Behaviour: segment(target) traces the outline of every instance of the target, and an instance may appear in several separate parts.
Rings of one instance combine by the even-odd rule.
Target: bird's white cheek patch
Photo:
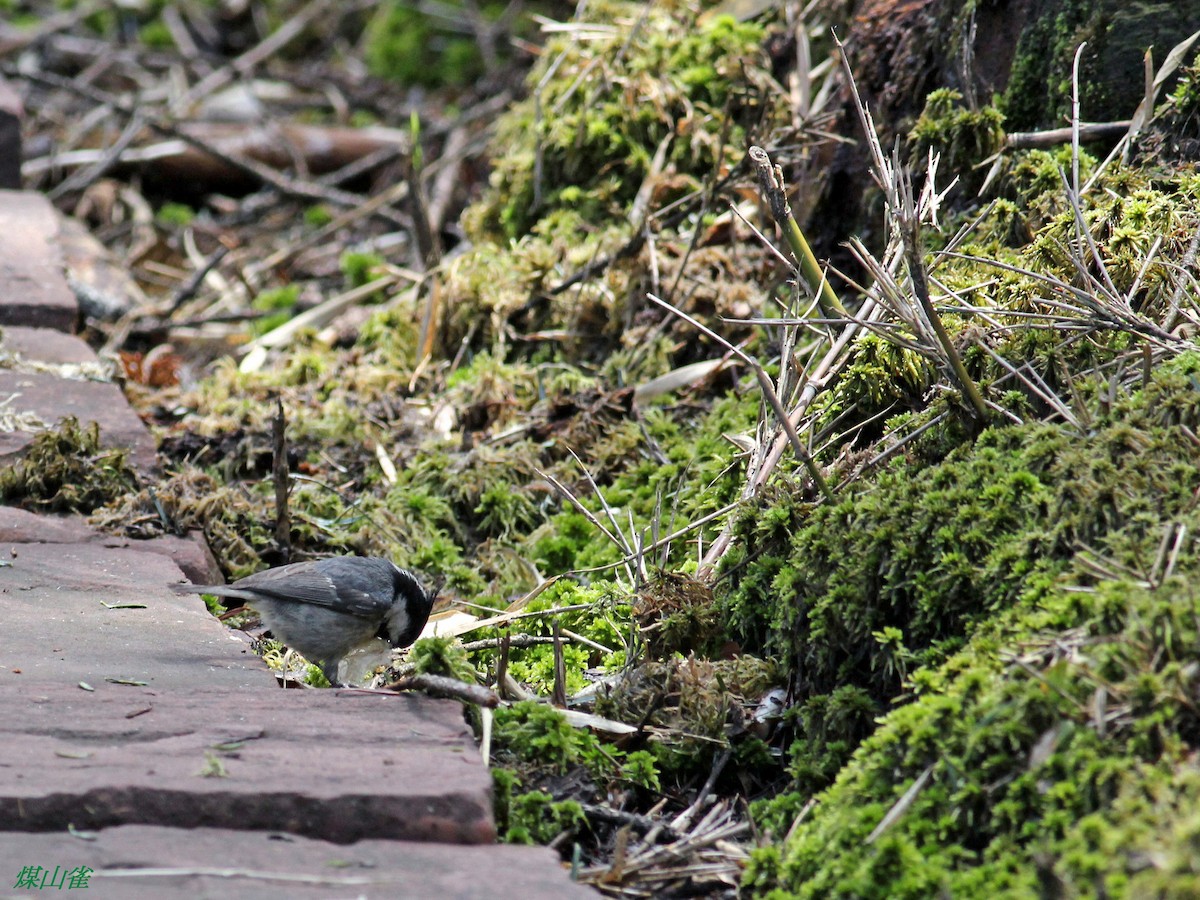
[[[393,607],[386,615],[388,634],[394,639],[403,633],[408,625],[408,616],[403,607]]]

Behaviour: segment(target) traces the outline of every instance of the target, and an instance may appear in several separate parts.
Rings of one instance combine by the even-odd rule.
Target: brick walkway
[[[494,898],[588,897],[594,892],[573,883],[549,849],[494,845],[490,780],[457,703],[407,695],[384,696],[346,691],[282,691],[248,645],[207,613],[199,597],[174,595],[165,586],[184,577],[209,581],[214,567],[204,543],[169,537],[139,543],[98,533],[78,518],[43,516],[0,506],[0,897],[72,889],[72,873],[88,875],[87,898],[297,897]],[[47,201],[38,194],[0,191],[0,412],[10,423],[29,413],[49,425],[68,414],[99,423],[102,442],[130,449],[133,463],[148,477],[155,471],[155,441],[115,385],[82,378],[77,365],[96,360],[91,350],[71,333],[79,316],[57,251],[57,220]],[[0,432],[0,465],[17,457],[33,438],[21,429]]]

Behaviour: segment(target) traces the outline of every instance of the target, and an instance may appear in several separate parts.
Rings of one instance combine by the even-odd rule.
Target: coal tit
[[[265,570],[226,585],[171,584],[176,593],[203,593],[241,600],[255,609],[276,638],[319,666],[331,684],[337,684],[338,663],[351,651],[375,637],[386,639],[394,647],[404,647],[414,642],[427,622],[433,601],[414,576],[386,559],[371,557],[335,557]]]

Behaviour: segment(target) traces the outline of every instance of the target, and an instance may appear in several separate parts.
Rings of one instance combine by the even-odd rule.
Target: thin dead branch
[[[381,690],[392,692],[411,691],[418,691],[433,697],[459,700],[463,702],[493,709],[499,705],[501,699],[492,691],[479,685],[470,684],[451,677],[426,674],[414,674],[402,677],[384,686]]]
[[[273,479],[275,495],[276,520],[275,527],[275,543],[285,563],[291,558],[291,526],[288,506],[289,480],[288,447],[286,435],[286,419],[281,396],[275,395],[276,412],[272,421],[273,437]]]

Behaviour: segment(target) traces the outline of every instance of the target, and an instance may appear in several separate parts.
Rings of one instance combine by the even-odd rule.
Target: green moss
[[[324,204],[315,204],[306,208],[304,212],[304,220],[307,225],[314,228],[319,228],[329,224],[333,219],[333,215],[329,208]]]
[[[714,179],[722,165],[735,165],[748,146],[750,130],[762,128],[784,109],[768,93],[762,26],[719,16],[697,25],[694,10],[673,4],[651,6],[610,1],[588,7],[594,21],[637,22],[631,30],[621,27],[582,41],[569,34],[552,38],[529,77],[530,97],[512,107],[497,123],[492,176],[485,196],[466,211],[462,222],[474,246],[452,263],[447,277],[448,348],[469,332],[482,346],[490,346],[514,323],[520,333],[558,333],[569,358],[602,362],[628,331],[626,305],[641,308],[643,264],[630,257],[635,224],[630,220],[629,205],[648,184],[663,185],[649,194],[647,214]],[[546,290],[571,274],[613,254],[624,256],[565,292]],[[665,171],[669,178],[646,179]]]
[[[537,97],[520,105],[500,123],[496,141],[505,151],[497,157],[492,181],[493,193],[469,219],[514,239],[529,233],[540,219],[557,208],[579,208],[584,219],[595,227],[604,218],[620,215],[643,182],[660,143],[672,135],[681,119],[689,124],[686,139],[671,140],[668,161],[680,171],[707,175],[725,148],[716,140],[722,127],[732,126],[727,147],[742,147],[741,131],[758,110],[756,98],[734,74],[743,65],[761,65],[761,26],[719,16],[698,27],[660,8],[651,9],[631,36],[618,31],[610,38],[582,42],[571,39],[552,40],[530,78]],[[544,80],[549,65],[580,73],[580,77]],[[641,13],[636,4],[604,3],[608,13]],[[554,109],[554,115],[538,115],[538,109]]]
[[[618,586],[606,582],[594,587],[581,587],[564,579],[557,582],[523,607],[522,612],[527,615],[545,612],[545,616],[524,619],[520,627],[524,633],[545,637],[553,636],[555,624],[615,652],[624,648],[631,639],[628,628],[630,600]],[[555,681],[555,653],[553,645],[546,644],[510,652],[508,670],[517,679],[531,686],[544,696],[552,694]],[[608,655],[589,645],[564,641],[561,651],[566,662],[566,689],[569,696],[587,685],[583,671]],[[484,661],[494,659],[495,653],[483,654]],[[566,607],[567,612],[552,612]]]
[[[129,465],[127,451],[101,447],[99,427],[95,422],[83,427],[74,417],[66,417],[53,429],[39,432],[18,460],[0,470],[0,498],[7,504],[58,512],[88,512],[122,497],[136,488],[137,477]]]
[[[191,224],[195,216],[195,211],[188,205],[175,202],[167,202],[160,207],[156,214],[156,219],[161,226],[172,230],[186,227]]]
[[[985,160],[1002,149],[1004,140],[1003,115],[993,107],[972,110],[963,105],[961,93],[950,89],[940,89],[928,94],[925,108],[910,132],[910,167],[919,173],[925,170],[929,153],[940,154],[939,173],[957,173],[961,179]],[[976,193],[986,173],[980,172],[961,188],[971,195]]]
[[[385,370],[404,372],[411,371],[417,362],[419,333],[411,309],[391,309],[374,313],[361,328],[355,346],[368,354],[370,359]]]
[[[147,23],[140,28],[138,33],[141,43],[150,48],[161,50],[166,50],[175,48],[174,39],[168,27],[160,19]]]
[[[937,374],[930,360],[921,355],[875,335],[865,335],[854,342],[851,361],[834,390],[822,397],[817,406],[826,422],[838,421],[842,430],[847,430],[844,416],[849,408],[854,407],[854,420],[865,421],[887,411],[896,412],[920,408]]]
[[[522,701],[507,708],[501,706],[495,713],[494,749],[501,760],[507,758],[520,762],[536,771],[564,774],[574,766],[583,766],[598,774],[608,770],[612,762],[607,759],[597,738],[588,730],[571,727],[559,711],[550,706],[529,701]]]
[[[802,786],[819,786],[835,772],[848,753],[874,729],[874,720],[901,691],[910,671],[945,660],[977,626],[1015,605],[1039,603],[1054,579],[1066,573],[1080,546],[1123,548],[1148,525],[1183,511],[1200,481],[1191,466],[1196,450],[1173,425],[1160,424],[1161,409],[1190,420],[1197,410],[1193,389],[1171,369],[1162,370],[1143,396],[1125,403],[1088,435],[1046,424],[994,428],[938,463],[900,461],[888,467],[860,491],[847,492],[839,502],[813,508],[789,492],[762,499],[738,521],[739,547],[726,559],[730,587],[721,597],[722,607],[744,646],[790,657],[805,677],[800,736],[792,748],[794,773]]]
[[[1118,581],[1098,584],[1091,593],[1059,596],[1045,611],[1016,610],[1005,616],[999,634],[979,638],[943,667],[954,676],[943,689],[889,715],[793,836],[775,873],[799,897],[858,897],[869,887],[899,896],[945,892],[953,896],[973,896],[984,890],[1004,896],[1026,896],[1049,877],[1068,895],[1151,896],[1134,885],[1187,884],[1172,878],[1183,858],[1148,870],[1139,861],[1140,853],[1153,852],[1163,827],[1187,835],[1190,819],[1171,809],[1196,792],[1196,774],[1187,759],[1200,724],[1188,695],[1195,685],[1197,598],[1184,577],[1151,591]],[[928,771],[927,783],[887,833],[873,842],[866,840],[917,777]]]
[[[1086,41],[1087,48],[1081,59],[1079,85],[1083,121],[1111,121],[1130,117],[1144,93],[1142,59],[1146,48],[1153,47],[1156,62],[1193,31],[1194,16],[1200,9],[1193,0],[1182,3],[1148,2],[1127,3],[1120,0],[1059,0],[1043,4],[1022,30],[1001,107],[1013,128],[1019,130],[1056,127],[1070,118],[1072,65],[1077,46]]]
[[[292,317],[300,292],[300,285],[292,284],[280,287],[264,290],[257,295],[251,304],[254,309],[272,313],[254,320],[251,325],[252,331],[259,335],[264,334],[285,323]],[[303,371],[304,365],[292,360],[288,362],[292,370],[290,378],[295,378],[299,372]]]
[[[620,769],[620,775],[622,779],[631,785],[655,793],[661,791],[661,784],[658,765],[654,755],[648,751],[638,750],[628,754]]]
[[[253,308],[261,310],[289,310],[293,308],[299,299],[300,286],[295,284],[266,290],[259,293],[252,303]]]
[[[385,260],[376,253],[366,252],[346,251],[341,255],[339,263],[348,287],[353,288],[360,287],[379,277],[379,271],[385,264]]]
[[[781,854],[762,852],[747,876],[758,891],[780,884],[796,897],[975,895],[984,889],[1005,896],[1026,896],[1049,876],[1070,894],[1091,895],[1102,885],[1115,896],[1139,896],[1132,884],[1187,884],[1156,872],[1149,877],[1129,854],[1113,854],[1111,847],[1153,843],[1161,810],[1132,812],[1131,799],[1181,766],[1200,730],[1190,691],[1200,662],[1196,632],[1200,599],[1189,586],[1200,561],[1191,542],[1177,557],[1174,578],[1163,579],[1160,545],[1169,522],[1193,528],[1197,450],[1180,429],[1200,417],[1193,353],[1159,367],[1146,387],[1114,404],[1087,434],[1047,423],[991,430],[935,465],[896,463],[839,506],[812,510],[784,495],[754,517],[749,548],[725,601],[747,639],[756,635],[793,656],[805,679],[790,767],[800,791],[755,807],[761,825],[779,834],[815,787],[834,782]],[[865,840],[926,769],[928,782],[885,835]]]
[[[418,640],[413,646],[409,655],[409,661],[415,665],[417,673],[450,677],[471,684],[476,682],[476,673],[466,654],[453,638],[434,637]]]
[[[468,11],[461,8],[469,5],[471,14],[479,15],[490,22],[497,20],[504,11],[504,3],[489,2],[474,4],[446,2],[444,11],[435,15],[406,3],[390,2],[381,5],[369,23],[365,36],[364,57],[372,74],[404,84],[430,87],[467,85],[484,73],[484,61],[471,29],[455,28],[452,14],[457,10],[458,15],[466,17]]]
[[[511,798],[508,824],[504,830],[503,839],[506,843],[531,844],[545,844],[559,837],[561,832],[571,832],[587,825],[581,805],[575,800],[554,801],[550,794],[543,791],[532,791]]]

